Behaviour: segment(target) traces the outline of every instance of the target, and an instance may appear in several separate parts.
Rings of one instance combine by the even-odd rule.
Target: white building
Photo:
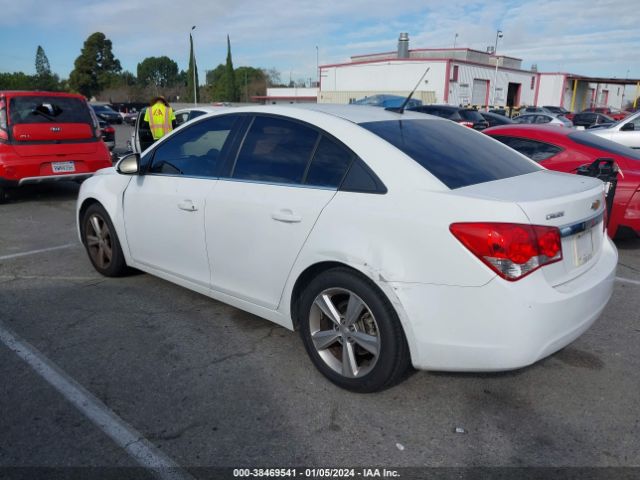
[[[417,87],[414,97],[428,103],[459,105],[494,106],[548,105],[563,106],[571,110],[579,110],[591,106],[612,106],[618,108],[622,107],[625,84],[637,84],[637,80],[593,78],[565,73],[544,73],[523,69],[521,59],[503,55],[497,55],[467,48],[423,49],[408,50],[408,35],[401,33],[397,51],[351,56],[351,62],[321,66],[318,103],[348,103],[375,94],[385,93],[405,96],[413,89],[425,71],[429,69],[423,81]]]
[[[266,95],[264,96],[252,96],[252,101],[264,104],[286,104],[309,103],[317,103],[318,95],[318,88],[314,87],[297,87],[281,88],[267,88]]]

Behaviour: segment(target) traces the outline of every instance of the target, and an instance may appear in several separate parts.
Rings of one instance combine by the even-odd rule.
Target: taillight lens
[[[504,279],[511,281],[516,281],[531,273],[541,267],[562,260],[562,249],[560,232],[558,228],[552,227],[522,224],[476,222],[478,223],[455,223],[450,226],[450,230],[457,239],[478,258]]]
[[[474,123],[473,122],[465,121],[461,121],[463,122],[458,122],[462,125],[471,128],[473,128]]]
[[[4,99],[0,99],[0,142],[6,142],[8,139],[8,127],[7,123],[6,104]]]

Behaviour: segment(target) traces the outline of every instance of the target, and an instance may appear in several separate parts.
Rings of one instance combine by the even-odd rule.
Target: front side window
[[[227,143],[234,124],[238,117],[231,115],[225,115],[204,120],[196,123],[175,134],[160,145],[153,153],[153,158],[149,173],[206,177],[216,177],[222,160],[221,152]]]
[[[529,139],[515,137],[501,136],[494,136],[495,139],[499,141],[537,162],[543,161],[556,155],[562,151],[563,149],[554,145]]]
[[[272,183],[301,184],[319,138],[319,134],[316,130],[297,122],[279,118],[263,116],[256,116],[247,133],[237,158],[231,178]]]
[[[523,124],[530,124],[535,117],[535,115],[523,115],[519,116],[514,119],[514,123]]]
[[[552,118],[544,115],[537,115],[535,119],[535,123],[537,124],[541,124],[550,123]]]
[[[360,125],[390,143],[410,157],[451,189],[527,174],[537,171],[541,168],[532,163],[505,146],[471,129],[459,126],[451,122],[439,120],[422,120],[412,119],[361,123]]]

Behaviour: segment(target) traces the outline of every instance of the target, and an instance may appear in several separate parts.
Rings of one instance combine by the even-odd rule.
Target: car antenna
[[[400,107],[387,107],[386,110],[387,110],[402,114],[404,111],[408,103],[419,86],[430,69],[428,66],[427,68],[413,89],[409,94]]]

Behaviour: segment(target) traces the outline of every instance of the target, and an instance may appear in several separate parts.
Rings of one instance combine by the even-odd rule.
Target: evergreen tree
[[[51,75],[50,63],[46,55],[42,46],[38,45],[36,55],[35,62],[36,76],[42,77],[47,75]]]
[[[189,67],[187,73],[187,91],[184,99],[188,102],[192,102],[197,103],[197,101],[200,97],[199,92],[199,86],[197,65],[195,61],[193,43],[193,38],[190,32],[190,46]],[[195,91],[196,97],[194,100],[194,76],[195,78]]]
[[[59,89],[59,79],[57,75],[52,74],[49,61],[45,53],[43,48],[39,45],[36,52],[35,63],[36,74],[33,78],[33,88],[41,90],[46,90],[50,91]]]
[[[81,53],[75,61],[73,70],[70,75],[69,81],[71,88],[90,98],[109,86],[118,77],[118,73],[122,70],[120,63],[114,56],[112,50],[112,43],[102,32],[96,32],[89,36],[84,43]]]
[[[235,74],[233,66],[231,53],[230,40],[229,35],[227,35],[227,45],[228,47],[226,63],[225,79],[226,87],[226,100],[230,102],[238,102],[238,94],[236,84]]]

